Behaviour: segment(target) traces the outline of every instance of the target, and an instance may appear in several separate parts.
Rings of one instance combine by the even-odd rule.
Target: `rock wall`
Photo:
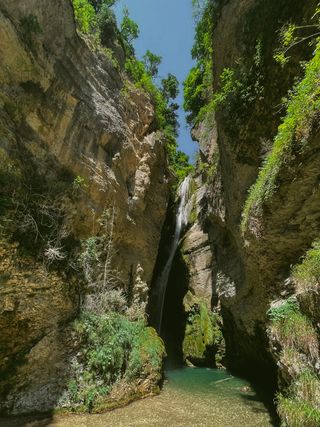
[[[71,2],[66,0],[50,1],[29,0],[16,2],[0,0],[0,163],[1,195],[0,290],[0,384],[1,408],[17,412],[33,410],[46,410],[54,406],[70,353],[72,339],[67,325],[77,312],[82,295],[81,283],[75,262],[81,240],[102,232],[98,221],[106,210],[114,214],[113,247],[114,252],[113,263],[119,272],[122,283],[130,294],[135,294],[135,284],[149,287],[157,253],[161,230],[165,217],[169,188],[169,177],[164,143],[158,133],[153,132],[154,108],[148,96],[136,89],[123,75],[115,60],[77,33]]]
[[[205,179],[203,203],[197,220],[203,232],[207,234],[212,254],[212,286],[216,291],[221,305],[229,366],[261,379],[265,377],[265,385],[274,383],[278,360],[270,349],[267,331],[269,323],[267,312],[273,301],[292,294],[292,282],[287,280],[293,265],[298,263],[301,256],[319,234],[317,172],[319,143],[318,126],[314,125],[307,137],[308,148],[302,152],[295,152],[288,166],[281,169],[276,192],[263,207],[260,214],[250,219],[250,229],[243,234],[241,228],[242,214],[249,189],[255,182],[266,155],[271,148],[284,112],[279,110],[282,100],[292,87],[295,79],[303,77],[303,70],[298,61],[310,59],[312,51],[309,46],[303,45],[292,51],[290,64],[283,69],[274,61],[273,56],[279,44],[277,33],[285,22],[294,22],[301,25],[309,22],[316,6],[316,2],[258,1],[229,1],[220,1],[216,12],[213,39],[214,88],[218,91],[221,84],[219,77],[225,68],[241,70],[241,75],[246,77],[249,93],[251,80],[261,86],[261,91],[245,102],[239,97],[229,97],[226,104],[222,105],[194,130],[194,136],[199,142],[201,155],[197,169]],[[191,266],[191,278],[201,273],[201,263]],[[207,179],[208,168],[201,166],[216,163],[211,178]],[[258,50],[260,64],[255,70]],[[199,251],[194,248],[195,257]]]

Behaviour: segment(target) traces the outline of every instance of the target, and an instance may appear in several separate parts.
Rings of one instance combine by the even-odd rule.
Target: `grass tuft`
[[[311,249],[308,251],[303,259],[301,264],[296,266],[293,270],[293,276],[297,283],[304,286],[306,288],[310,288],[317,286],[320,282],[320,241],[318,241],[313,244]]]

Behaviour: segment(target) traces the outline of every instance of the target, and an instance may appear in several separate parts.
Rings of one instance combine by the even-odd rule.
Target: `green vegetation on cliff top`
[[[192,52],[192,58],[196,61],[196,65],[192,68],[184,83],[184,108],[189,114],[186,119],[191,126],[198,121],[199,112],[211,101],[213,91],[212,84],[213,79],[212,74],[212,70],[213,64],[212,59],[213,53],[212,48],[213,16],[215,4],[212,0],[208,0],[200,1],[194,0],[193,3],[196,21],[195,40]]]
[[[122,48],[125,58],[125,71],[136,87],[148,93],[152,100],[155,107],[155,118],[154,129],[161,131],[164,136],[165,144],[167,150],[170,168],[179,182],[193,170],[187,155],[178,150],[176,138],[178,133],[177,111],[179,107],[174,101],[178,94],[178,80],[170,72],[167,77],[162,79],[160,87],[155,83],[161,58],[148,50],[141,61],[136,58],[133,43],[139,36],[139,27],[130,17],[128,9],[124,9],[123,19],[118,30],[114,12],[111,8],[118,0],[73,0],[75,15],[79,30],[83,33],[92,36],[103,46],[106,53],[113,63],[120,67],[110,46],[112,40]]]
[[[221,2],[210,0],[193,0],[194,10],[196,21],[195,38],[194,45],[192,49],[192,57],[196,63],[192,69],[184,82],[184,109],[188,112],[187,121],[193,127],[208,118],[211,123],[213,122],[212,114],[221,106],[225,104],[230,104],[229,97],[233,94],[235,99],[240,99],[244,104],[251,101],[257,96],[261,96],[261,52],[262,46],[260,40],[257,40],[252,64],[248,68],[239,65],[236,69],[228,68],[224,68],[219,77],[218,88],[214,88],[213,82],[214,78],[213,73],[214,68],[213,57],[213,34]]]

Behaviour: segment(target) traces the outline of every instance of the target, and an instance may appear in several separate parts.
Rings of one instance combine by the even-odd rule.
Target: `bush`
[[[270,308],[267,313],[271,321],[277,321],[282,320],[287,318],[292,314],[297,313],[299,310],[299,306],[296,298],[294,297],[289,297],[285,302],[275,307]]]
[[[221,329],[221,320],[217,313],[211,312],[204,302],[195,300],[193,296],[187,294],[185,301],[187,312],[187,320],[183,345],[183,351],[184,357],[192,362],[206,362],[212,365],[216,364],[215,356],[222,343],[223,339]],[[206,360],[211,357],[213,360]]]
[[[101,8],[97,16],[97,23],[99,31],[99,35],[102,46],[109,46],[111,42],[118,38],[118,34],[116,18],[114,13],[106,3],[104,3]]]
[[[115,5],[116,4],[118,0],[89,0],[92,5],[97,13],[101,10],[102,6],[106,5],[107,7],[111,7]]]
[[[317,333],[309,319],[301,313],[297,301],[293,296],[282,304],[269,310],[268,314],[271,320],[271,325],[270,330],[272,338],[276,340],[281,345],[282,349],[280,356],[280,364],[286,372],[291,378],[291,384],[283,393],[279,393],[277,397],[277,410],[283,422],[282,426],[294,427],[307,426],[314,427],[319,425],[320,415],[320,383],[318,375],[313,371],[312,366],[318,359],[319,353],[319,349]]]
[[[288,299],[286,303],[276,308],[269,310],[269,315],[272,321],[271,324],[271,333],[276,340],[280,343],[283,348],[290,348],[295,349],[309,356],[313,360],[317,359],[319,350],[317,334],[312,324],[308,318],[300,312],[297,304],[294,299]]]
[[[123,11],[123,19],[121,25],[120,32],[124,42],[124,45],[125,51],[128,57],[134,56],[134,52],[133,41],[138,38],[139,34],[139,28],[137,24],[130,18],[129,11],[127,7],[125,7]]]
[[[71,376],[67,391],[62,400],[61,405],[70,406],[77,410],[93,411],[96,407],[108,402],[108,398],[114,386],[120,382],[124,382],[129,387],[133,385],[138,389],[140,381],[147,378],[152,386],[156,386],[161,377],[161,371],[164,354],[164,345],[153,329],[145,326],[144,320],[131,322],[123,315],[116,313],[100,315],[84,312],[74,325],[74,329],[81,347],[73,361],[71,369]]]
[[[156,55],[149,50],[148,49],[143,57],[144,64],[147,71],[152,77],[156,77],[158,74],[158,68],[161,63],[162,59],[160,56]]]
[[[90,33],[95,29],[96,25],[96,15],[95,10],[91,3],[87,0],[72,0],[73,4],[76,21],[78,25],[80,31],[86,34]]]
[[[217,107],[225,103],[229,96],[231,94],[241,87],[241,83],[236,79],[234,70],[227,68],[225,68],[222,73],[220,77],[221,86],[220,90],[212,94],[212,98],[210,102],[206,105],[200,108],[196,118],[195,123],[202,121],[209,115],[217,110]]]
[[[193,67],[189,74],[184,82],[184,102],[183,106],[185,110],[190,112],[187,118],[187,122],[190,124],[194,123],[201,108],[205,105],[206,101],[204,95],[203,74],[200,67]]]

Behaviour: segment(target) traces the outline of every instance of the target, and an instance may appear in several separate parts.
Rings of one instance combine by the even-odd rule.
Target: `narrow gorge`
[[[186,30],[194,35],[191,69],[182,83],[171,72],[163,76],[160,57],[148,50],[141,58],[134,47],[140,29],[125,7],[120,24],[115,0],[0,0],[0,426],[162,426],[265,427],[269,426],[320,427],[320,130],[320,4],[315,0],[179,0],[177,7],[193,11],[194,25]],[[188,129],[198,148],[192,163],[179,145],[183,134],[179,93],[181,87]],[[180,20],[175,16],[177,40]]]

